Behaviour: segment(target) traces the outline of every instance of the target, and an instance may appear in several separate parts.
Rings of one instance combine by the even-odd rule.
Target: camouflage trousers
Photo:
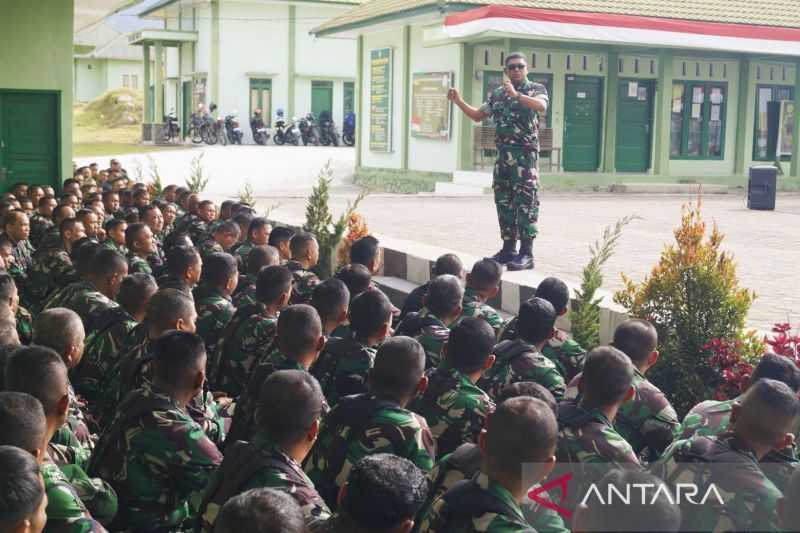
[[[538,187],[538,152],[522,146],[505,145],[498,147],[498,154],[493,176],[493,190],[502,240],[532,239],[538,234],[537,225],[539,210]]]

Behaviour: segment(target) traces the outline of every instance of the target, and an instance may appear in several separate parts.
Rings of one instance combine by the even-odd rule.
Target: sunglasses
[[[523,70],[527,67],[526,66],[525,64],[511,64],[506,67],[510,71],[519,70]]]

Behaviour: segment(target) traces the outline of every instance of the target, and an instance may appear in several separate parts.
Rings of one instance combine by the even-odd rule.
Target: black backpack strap
[[[397,335],[409,336],[412,337],[416,335],[424,328],[436,324],[436,320],[428,315],[423,315],[419,312],[412,312],[407,314],[398,327]]]
[[[494,352],[498,361],[502,361],[507,363],[526,353],[530,353],[531,349],[526,345],[515,340],[505,340],[496,345]]]
[[[446,493],[442,497],[446,504],[444,510],[445,516],[451,516],[455,519],[466,517],[476,518],[488,513],[492,513],[504,516],[517,524],[521,523],[520,515],[513,509],[503,502],[480,488],[474,479],[459,481]],[[528,533],[536,533],[535,529],[529,526],[527,529],[519,530]]]

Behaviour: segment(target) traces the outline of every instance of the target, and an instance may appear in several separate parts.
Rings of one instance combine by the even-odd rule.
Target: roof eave
[[[324,24],[308,32],[316,37],[330,37],[366,27],[399,19],[405,19],[410,17],[423,15],[437,12],[445,14],[449,11],[461,11],[465,9],[469,9],[481,5],[465,2],[456,2],[450,1],[443,5],[439,4],[432,4],[396,12],[389,13],[368,18],[360,21],[327,27]]]

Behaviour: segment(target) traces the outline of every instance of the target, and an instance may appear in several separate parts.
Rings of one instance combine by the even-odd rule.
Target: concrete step
[[[464,171],[458,170],[453,173],[453,183],[461,185],[468,185],[478,187],[492,187],[492,172],[470,171]]]
[[[616,193],[639,194],[694,194],[700,191],[705,194],[729,194],[729,189],[728,185],[712,184],[667,183],[624,183],[620,184],[614,184],[609,187],[609,192]]]
[[[435,195],[452,196],[467,196],[484,195],[484,187],[447,182],[436,182],[435,187]]]

